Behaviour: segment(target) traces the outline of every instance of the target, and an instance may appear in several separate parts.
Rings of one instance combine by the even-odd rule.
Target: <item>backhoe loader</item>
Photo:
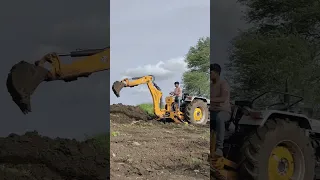
[[[74,81],[81,77],[87,77],[96,72],[108,70],[110,67],[110,47],[100,49],[93,49],[79,50],[73,51],[67,54],[49,53],[44,56],[38,61],[36,61],[33,65],[25,61],[21,61],[13,66],[8,75],[6,84],[8,91],[12,97],[13,100],[24,114],[31,112],[31,106],[30,97],[41,82],[46,81],[52,81],[61,80],[67,82]],[[65,56],[74,57],[85,57],[83,58],[74,60],[71,64],[67,64],[62,63],[61,57]],[[50,65],[49,69],[46,68],[46,64]]]
[[[162,92],[158,85],[155,82],[155,78],[152,74],[147,76],[131,78],[131,79],[126,78],[120,81],[115,81],[113,84],[112,89],[114,93],[117,97],[120,97],[120,92],[122,88],[127,87],[134,87],[139,85],[146,84],[149,90],[152,97],[154,114],[158,117],[158,120],[165,120],[170,119],[177,123],[186,122],[184,123],[199,124],[206,124],[209,118],[208,106],[210,105],[210,101],[206,98],[194,96],[190,96],[187,94],[183,94],[182,102],[180,108],[178,108],[173,96],[169,96],[165,98],[165,104],[163,109],[162,100]]]
[[[211,157],[210,161],[211,167],[211,178],[219,180],[311,180],[320,179],[320,121],[310,117],[312,113],[308,112],[300,105],[304,98],[283,92],[270,91],[262,94],[250,101],[235,101],[230,122],[236,127],[231,131],[226,124],[227,133],[232,134],[225,138],[223,156],[215,155],[216,133],[211,131],[211,148],[210,146]]]

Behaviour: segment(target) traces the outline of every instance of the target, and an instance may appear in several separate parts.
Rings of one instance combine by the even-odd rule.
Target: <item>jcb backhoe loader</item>
[[[143,84],[147,85],[153,100],[153,106],[154,114],[159,118],[157,120],[170,119],[177,123],[185,122],[195,124],[206,124],[209,118],[208,109],[210,102],[208,99],[201,97],[191,96],[184,94],[180,108],[177,108],[175,101],[173,96],[169,96],[165,98],[165,104],[163,109],[162,106],[162,94],[161,90],[155,82],[154,76],[148,75],[149,76],[138,77],[129,79],[127,78],[121,81],[117,81],[113,83],[112,89],[114,93],[117,97],[120,97],[120,92],[122,88],[127,87],[134,87]]]
[[[93,73],[110,69],[110,47],[101,49],[90,49],[73,51],[68,54],[64,54],[52,53],[47,54],[41,59],[33,64],[27,63],[29,62],[22,61],[13,66],[8,75],[7,82],[6,84],[8,91],[12,97],[13,100],[24,114],[31,112],[31,106],[30,97],[41,82],[46,81],[51,81],[62,80],[68,82],[76,80],[80,77],[87,77]],[[66,64],[62,63],[60,57],[64,56],[77,57],[84,57],[86,58],[76,59],[71,64]],[[52,67],[48,69],[44,67],[48,62]]]

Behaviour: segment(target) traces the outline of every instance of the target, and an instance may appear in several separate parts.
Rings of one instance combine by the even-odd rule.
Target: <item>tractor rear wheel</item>
[[[204,101],[199,99],[195,99],[186,106],[184,115],[186,120],[187,121],[192,124],[206,124],[208,120],[209,116],[209,111],[207,105],[208,104]]]
[[[296,122],[292,122],[287,120],[278,119],[276,120],[268,120],[263,127],[256,129],[255,133],[254,133],[248,137],[242,148],[242,152],[244,160],[240,168],[240,174],[241,179],[252,180],[288,180],[292,179],[299,180],[312,180],[314,177],[315,163],[314,150],[311,145],[309,138],[305,135],[305,131],[301,128],[300,128]]]

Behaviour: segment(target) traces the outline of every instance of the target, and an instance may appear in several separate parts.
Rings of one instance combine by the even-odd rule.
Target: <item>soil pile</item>
[[[114,104],[110,106],[110,115],[112,116],[111,120],[115,121],[118,123],[129,123],[133,121],[139,121],[137,120],[147,121],[154,118],[155,117],[152,117],[147,113],[144,111],[139,107],[138,106],[124,105],[120,103],[121,104]]]
[[[20,135],[12,134],[5,138],[0,138],[0,175],[1,179],[15,180],[13,179],[26,180],[80,180],[84,179],[89,180],[104,180],[110,177],[108,172],[109,164],[108,150],[103,148],[92,141],[94,140],[89,140],[82,142],[66,139],[59,138],[53,139],[41,136],[36,132],[27,132],[26,134]]]

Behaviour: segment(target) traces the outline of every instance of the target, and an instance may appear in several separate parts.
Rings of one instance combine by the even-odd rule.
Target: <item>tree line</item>
[[[320,2],[316,0],[281,0],[275,1],[253,0],[237,0],[241,5],[246,6],[246,10],[243,15],[246,22],[250,24],[251,28],[239,32],[237,36],[230,42],[229,55],[229,60],[225,65],[225,70],[227,73],[227,78],[232,88],[232,95],[234,99],[248,99],[264,91],[270,90],[277,91],[284,91],[286,82],[287,82],[289,93],[302,96],[312,107],[316,107],[320,100],[320,70],[319,53],[320,23]],[[197,44],[190,49],[186,56],[186,61],[190,70],[183,74],[183,80],[186,91],[197,94],[199,91],[208,97],[209,93],[209,67],[210,37],[200,38]]]

